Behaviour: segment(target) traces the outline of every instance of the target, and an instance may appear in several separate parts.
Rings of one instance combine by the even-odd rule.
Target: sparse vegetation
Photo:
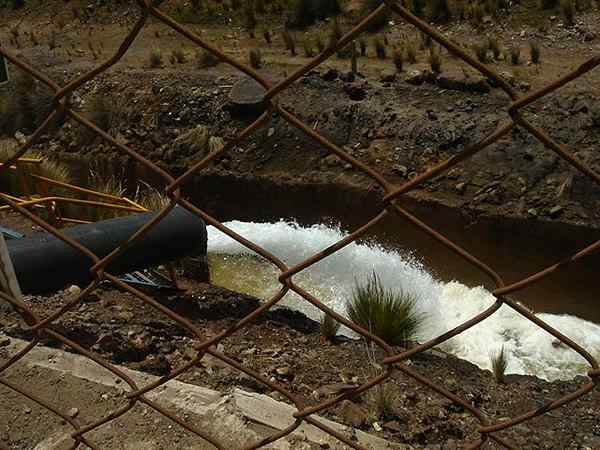
[[[369,414],[373,422],[380,420],[391,420],[394,416],[394,393],[391,386],[388,384],[380,384],[369,390],[367,396],[367,402],[369,406]]]
[[[261,68],[263,64],[262,59],[262,54],[260,50],[261,49],[255,48],[250,50],[249,55],[249,60],[251,67],[255,69],[259,69]]]
[[[531,41],[529,44],[531,61],[534,64],[538,64],[540,63],[541,53],[541,48],[539,43],[535,41]]]
[[[424,318],[416,310],[416,299],[405,292],[395,292],[384,288],[378,276],[374,272],[364,284],[357,284],[354,289],[353,294],[347,305],[348,318],[354,322],[391,345],[402,345],[407,342],[414,339]]]
[[[492,367],[492,371],[495,379],[497,383],[501,384],[505,383],[505,374],[508,364],[508,357],[505,351],[504,345],[499,352],[493,353],[490,357]]]
[[[149,57],[149,64],[151,68],[155,68],[160,67],[163,63],[163,59],[162,52],[159,48],[155,48],[151,50]]]
[[[430,66],[432,71],[435,73],[441,73],[442,62],[442,58],[441,51],[436,47],[434,46],[430,48],[429,61]]]
[[[335,319],[331,316],[327,314],[323,314],[320,321],[320,332],[322,337],[329,342],[333,342],[335,339],[339,330],[341,324]]]

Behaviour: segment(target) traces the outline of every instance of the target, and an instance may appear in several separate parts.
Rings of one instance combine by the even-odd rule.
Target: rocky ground
[[[318,330],[318,325],[299,314],[285,309],[276,309],[219,344],[219,350],[311,403],[328,398],[348,386],[366,381],[382,371],[377,361],[382,355],[369,356],[364,343],[341,338],[335,343],[324,342]],[[51,327],[114,363],[160,375],[166,374],[193,358],[196,342],[186,330],[160,313],[127,294],[105,287],[83,299],[83,303],[67,313]],[[477,422],[467,412],[400,373],[396,373],[383,387],[336,406],[326,412],[326,417],[417,448],[438,449],[456,449],[476,437]],[[465,399],[497,420],[516,415],[541,405],[548,400],[574,391],[586,378],[550,383],[532,377],[508,375],[505,385],[498,385],[489,372],[439,351],[432,351],[412,358],[410,364],[412,368]],[[523,449],[594,449],[600,447],[600,430],[597,419],[598,392],[594,392],[578,401],[501,434]],[[208,337],[217,334],[257,307],[258,300],[211,286],[191,283],[188,293],[173,295],[154,295],[162,304],[185,316]],[[180,376],[180,380],[226,392],[237,386],[248,391],[268,394],[284,402],[284,397],[215,358],[206,356],[200,365]],[[60,307],[73,293],[66,291],[49,297],[31,297],[26,299],[28,305],[43,316]],[[0,316],[0,333],[10,336],[27,339],[31,336],[16,316],[3,310]],[[19,448],[14,433],[10,433],[9,448]],[[3,428],[14,418],[0,415]],[[2,360],[9,356],[0,349]],[[4,338],[1,342],[6,346],[11,340]]]

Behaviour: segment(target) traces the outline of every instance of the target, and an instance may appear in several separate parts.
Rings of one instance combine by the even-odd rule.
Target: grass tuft
[[[341,325],[338,321],[331,316],[327,314],[323,314],[320,321],[320,332],[322,337],[326,340],[330,342],[334,342]]]
[[[386,59],[387,57],[387,50],[384,41],[380,38],[382,37],[377,36],[373,41],[373,43],[375,51],[377,58],[382,59]]]
[[[151,68],[156,68],[162,66],[163,62],[163,59],[162,52],[159,48],[155,48],[151,50],[149,57],[149,64]]]
[[[519,65],[521,61],[521,51],[520,47],[516,46],[511,47],[510,50],[510,56],[511,64],[514,65]]]
[[[423,316],[416,312],[416,299],[405,292],[395,292],[384,288],[378,276],[374,272],[364,284],[356,284],[352,296],[347,305],[347,312],[349,319],[391,345],[402,345],[407,342],[414,339],[423,321]]]
[[[505,384],[505,374],[508,364],[508,356],[505,350],[504,346],[502,346],[501,351],[491,354],[490,357],[492,367],[492,371],[495,379],[497,383],[501,384]]]
[[[262,56],[260,49],[256,48],[250,50],[249,55],[249,61],[252,68],[256,69],[260,69],[263,65]]]
[[[432,71],[435,73],[441,73],[442,61],[442,56],[440,50],[436,47],[434,46],[430,48],[429,61],[430,66]]]
[[[541,53],[541,48],[539,43],[535,41],[531,41],[529,44],[531,61],[534,64],[538,64],[540,63]]]

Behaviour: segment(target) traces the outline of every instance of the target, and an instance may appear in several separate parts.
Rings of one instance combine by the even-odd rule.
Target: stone
[[[353,72],[349,71],[349,72],[342,73],[339,75],[339,79],[344,82],[351,83],[355,81],[356,80],[356,76]]]
[[[74,297],[79,295],[81,293],[81,289],[79,286],[75,285],[72,285],[66,289],[66,291],[69,295],[70,296]]]
[[[0,348],[5,347],[10,345],[11,341],[9,338],[0,338]]]
[[[276,369],[276,373],[281,377],[286,378],[292,378],[293,376],[293,374],[290,368],[286,366],[282,367],[280,367]]]
[[[404,431],[407,427],[403,427],[401,423],[399,421],[393,420],[395,421],[389,421],[383,424],[383,428],[389,431],[396,432],[400,432]]]
[[[413,85],[419,85],[423,84],[425,80],[423,76],[423,72],[416,70],[412,70],[414,71],[410,71],[405,79],[406,82]]]
[[[595,35],[593,32],[589,31],[584,34],[584,40],[585,42],[589,42],[595,39]]]
[[[338,70],[331,68],[333,69],[330,69],[322,75],[322,80],[330,82],[334,81],[339,78],[340,74]]]
[[[74,407],[72,408],[71,408],[67,411],[67,415],[71,418],[75,418],[78,414],[79,413],[79,409]]]
[[[465,92],[490,93],[490,87],[485,78],[478,76],[467,76],[461,71],[450,71],[440,74],[437,78],[437,85],[440,87],[445,89]]]
[[[395,81],[397,75],[396,71],[392,70],[384,70],[381,75],[381,82],[387,83],[391,83]]]
[[[408,176],[409,170],[406,166],[399,164],[395,164],[393,167],[393,171],[399,174],[404,177]]]
[[[549,210],[549,214],[551,218],[556,218],[561,215],[564,210],[564,209],[562,206],[558,205],[553,207]]]
[[[466,183],[464,182],[459,182],[455,187],[456,191],[462,194],[465,192],[466,188]]]
[[[531,90],[531,84],[527,82],[523,81],[521,81],[518,86],[521,91],[526,92],[530,90]]]
[[[199,153],[204,157],[208,152],[208,147],[210,136],[207,127],[200,125],[195,128],[187,132],[176,138],[173,144],[177,150],[176,154],[184,156],[191,156]]]
[[[340,414],[343,419],[345,423],[349,424],[355,427],[359,427],[365,424],[367,420],[367,415],[365,411],[359,406],[352,402],[348,400],[344,400],[341,404]]]
[[[317,389],[315,393],[318,397],[325,396],[330,396],[337,395],[341,393],[348,392],[356,389],[359,386],[355,384],[338,383],[332,384],[322,386]]]
[[[268,137],[270,138],[271,137],[275,134],[275,129],[271,127],[271,128],[268,129],[267,136]]]
[[[345,92],[351,100],[356,101],[360,101],[364,100],[367,96],[367,92],[366,89],[362,88],[362,87],[350,84],[348,84],[344,86],[344,90]]]

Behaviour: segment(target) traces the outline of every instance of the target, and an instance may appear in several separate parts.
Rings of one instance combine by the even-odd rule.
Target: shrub
[[[149,63],[151,68],[156,68],[161,66],[163,62],[161,49],[155,48],[151,50],[149,57]]]
[[[531,62],[534,64],[538,64],[540,63],[541,51],[540,45],[539,43],[535,41],[531,41],[529,45],[530,47],[530,52]]]
[[[431,69],[434,73],[441,73],[442,59],[442,58],[440,50],[436,47],[431,47],[429,57],[429,61]]]
[[[565,25],[571,27],[575,25],[575,5],[573,0],[561,0],[560,6],[561,10],[563,16],[565,21]]]
[[[207,50],[201,49],[197,54],[197,64],[198,68],[202,69],[217,66],[221,61],[217,56]]]
[[[377,58],[382,59],[386,59],[387,57],[387,52],[386,47],[384,43],[380,37],[376,37],[373,42],[374,47]]]
[[[384,288],[377,275],[373,273],[364,284],[357,284],[354,289],[353,294],[347,305],[347,313],[350,320],[391,345],[400,345],[414,339],[423,320],[422,316],[416,312],[416,299],[402,291],[398,293]]]
[[[484,64],[488,62],[488,57],[487,55],[489,46],[487,42],[481,42],[483,43],[479,43],[473,44],[473,50],[478,60]]]
[[[510,56],[511,64],[515,65],[519,65],[520,63],[520,59],[521,51],[520,47],[516,46],[512,46],[510,50]]]
[[[497,352],[490,355],[491,364],[494,377],[497,383],[502,384],[505,382],[505,374],[508,364],[508,357],[505,351],[504,345],[498,353]]]
[[[288,30],[284,30],[282,33],[282,37],[286,48],[286,50],[288,50],[292,56],[296,56],[296,42],[294,37]]]
[[[491,35],[488,39],[488,46],[492,53],[495,60],[499,60],[502,53],[502,49],[499,41],[497,37],[493,37]]]
[[[334,341],[339,330],[341,324],[335,319],[331,316],[327,314],[323,314],[320,321],[320,332],[322,337],[326,340],[330,342]]]
[[[412,42],[409,42],[406,46],[406,57],[407,61],[411,64],[413,64],[417,62],[417,49],[416,45]]]
[[[395,67],[398,72],[402,72],[403,68],[404,59],[403,50],[400,48],[398,48],[394,50],[392,58],[393,58],[393,62]]]
[[[186,57],[185,53],[183,49],[177,48],[179,49],[174,49],[172,53],[173,58],[177,63],[182,64],[186,62]]]
[[[447,22],[451,17],[451,12],[449,2],[448,0],[432,0],[430,4],[430,20],[433,22],[440,23]]]
[[[251,49],[249,53],[249,61],[252,68],[257,69],[258,69],[262,67],[262,55],[259,49],[255,48],[256,49]]]

